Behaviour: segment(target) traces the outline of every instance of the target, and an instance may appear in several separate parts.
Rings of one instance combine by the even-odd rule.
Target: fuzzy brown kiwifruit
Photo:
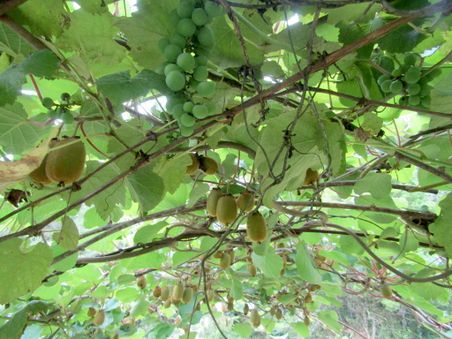
[[[137,286],[141,289],[142,289],[146,288],[147,282],[145,277],[143,276],[139,276],[137,279]]]
[[[248,191],[244,191],[237,199],[237,205],[239,209],[245,212],[248,212],[252,210],[254,206],[254,194]]]
[[[199,168],[204,172],[207,174],[213,175],[214,174],[218,171],[218,166],[217,162],[213,159],[209,157],[200,156],[199,159]]]
[[[190,154],[191,159],[192,163],[186,168],[186,172],[188,175],[192,175],[193,174],[199,169],[200,163],[196,154]]]
[[[193,296],[193,288],[188,286],[186,287],[185,287],[183,291],[182,302],[185,304],[189,303],[191,300]]]
[[[257,211],[255,211],[248,216],[247,221],[247,230],[246,228],[247,235],[250,240],[254,242],[260,242],[265,240],[267,236],[267,226],[265,220],[261,214]]]
[[[224,195],[218,199],[216,211],[216,216],[219,222],[225,225],[232,223],[236,219],[237,215],[237,206],[236,201],[232,195],[228,194],[229,195]]]
[[[153,290],[153,295],[155,298],[159,298],[162,294],[162,290],[160,286],[157,285]]]
[[[170,296],[170,292],[171,292],[169,288],[167,287],[169,286],[163,286],[161,289],[161,293],[160,297],[162,301],[166,301],[168,300]]]
[[[99,326],[103,324],[105,320],[105,314],[104,310],[98,310],[95,315],[93,319],[93,323],[97,326]]]
[[[47,155],[45,171],[48,178],[53,181],[62,184],[71,184],[80,178],[83,172],[85,164],[86,153],[83,141],[76,137],[70,137],[72,138],[67,138],[54,142],[53,147]]]
[[[391,287],[385,284],[384,286],[383,284],[381,291],[383,296],[386,298],[390,299],[392,296],[392,291]]]
[[[304,182],[304,185],[312,185],[319,181],[319,174],[317,170],[313,170],[310,168],[309,167],[306,171]]]
[[[226,269],[230,267],[231,263],[231,257],[228,253],[224,253],[220,261],[220,266],[222,269]]]
[[[250,313],[250,321],[254,328],[255,326],[255,328],[259,327],[260,323],[261,323],[261,319],[259,314],[257,310],[256,309],[252,309]]]
[[[95,308],[91,307],[89,307],[87,313],[87,315],[91,318],[93,318],[96,314],[97,313]]]
[[[46,172],[46,168],[47,156],[45,156],[39,167],[32,171],[29,175],[33,181],[44,186],[49,184],[53,181],[47,176]]]
[[[183,296],[184,288],[183,284],[180,282],[173,288],[172,295],[172,300],[173,302],[177,302],[181,300]]]
[[[257,272],[256,266],[253,264],[251,263],[247,266],[249,274],[253,277],[256,276]]]
[[[219,198],[223,195],[223,194],[219,188],[213,188],[210,192],[208,198],[207,197],[206,207],[207,211],[210,216],[215,217],[216,215],[217,206]]]

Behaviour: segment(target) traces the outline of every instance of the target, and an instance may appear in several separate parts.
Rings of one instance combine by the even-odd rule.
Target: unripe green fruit
[[[86,154],[85,148],[83,143],[79,138],[73,137],[54,142],[53,149],[47,154],[46,167],[45,169],[47,177],[52,181],[64,184],[71,184],[80,178],[84,170]]]
[[[197,34],[197,38],[199,43],[203,46],[207,48],[209,48],[213,47],[214,43],[214,37],[212,31],[206,26],[205,26],[201,28]]]
[[[165,82],[166,84],[171,90],[176,92],[182,90],[185,86],[185,77],[183,73],[179,71],[172,71],[168,73],[168,74],[165,78]]]
[[[194,2],[190,0],[181,0],[179,3],[179,5],[176,10],[178,15],[182,18],[187,18],[191,16],[194,6]]]
[[[170,44],[166,46],[164,50],[164,55],[167,61],[170,62],[175,62],[179,54],[181,54],[182,51],[180,47],[176,45],[172,44]]]
[[[250,313],[250,321],[253,326],[254,327],[256,328],[260,326],[261,320],[260,316],[256,309],[252,309]]]
[[[169,290],[168,286],[163,286],[161,289],[161,293],[160,297],[162,301],[165,301],[169,299],[170,293],[170,288]]]
[[[195,105],[193,108],[193,115],[198,119],[202,119],[207,117],[208,115],[208,111],[207,106],[203,104],[198,104],[200,105]]]
[[[409,105],[413,106],[417,106],[420,105],[421,101],[421,98],[418,96],[410,96],[408,100]]]
[[[188,101],[183,104],[183,109],[186,113],[187,112],[191,113],[193,109],[194,105],[193,102],[189,101]]]
[[[421,75],[421,67],[411,66],[407,71],[404,76],[404,81],[409,84],[413,84],[417,83],[420,79]]]
[[[175,45],[183,49],[187,43],[187,41],[185,37],[179,34],[174,34],[170,39],[171,44]]]
[[[99,326],[103,324],[105,320],[105,314],[104,310],[98,310],[93,319],[93,323],[97,326]]]
[[[393,77],[398,77],[402,75],[403,73],[403,69],[401,68],[397,68],[395,69],[391,72],[391,73]]]
[[[173,116],[174,118],[178,119],[186,112],[183,109],[183,105],[181,104],[177,104],[179,105],[175,105],[170,112]]]
[[[173,288],[172,295],[172,301],[179,301],[182,299],[184,290],[183,284],[180,282]]]
[[[211,175],[215,174],[218,170],[218,165],[215,160],[209,157],[200,157],[200,169],[207,174]]]
[[[381,86],[381,84],[385,81],[390,80],[390,77],[387,75],[382,75],[377,79],[377,83]]]
[[[193,70],[195,66],[195,58],[189,53],[181,53],[177,58],[177,65],[183,69],[184,71],[189,72],[193,71]]]
[[[167,46],[171,44],[170,43],[169,39],[165,38],[163,38],[158,41],[158,46],[161,51],[164,52]]]
[[[177,65],[173,63],[168,63],[164,68],[164,75],[167,76],[170,72],[175,71],[181,71],[181,68]]]
[[[207,199],[206,206],[207,211],[210,216],[214,217],[216,216],[217,204],[219,199],[223,194],[219,188],[215,188],[211,190]]]
[[[183,18],[185,19],[181,19],[178,23],[176,29],[178,33],[185,37],[190,37],[194,34],[196,30],[196,26],[191,19],[187,18]]]
[[[383,68],[389,72],[392,72],[394,68],[394,62],[392,58],[386,56],[382,56],[380,59],[379,65]]]
[[[407,65],[415,65],[419,58],[416,54],[412,53],[409,53],[405,55],[404,60],[404,64]]]
[[[194,79],[200,82],[207,80],[208,76],[208,68],[205,66],[199,66],[194,70],[193,77]]]
[[[237,205],[239,209],[243,211],[248,212],[252,210],[254,206],[254,194],[248,191],[244,191],[237,199]]]
[[[191,136],[193,134],[194,130],[194,126],[189,127],[181,125],[180,126],[180,132],[182,136],[187,137]]]
[[[190,287],[185,287],[184,291],[183,292],[182,302],[185,304],[189,303],[191,300],[193,296],[193,289]]]
[[[214,17],[220,16],[224,14],[223,8],[215,3],[211,1],[207,1],[206,3],[205,1],[204,7],[208,15],[213,18]]]
[[[398,104],[399,102],[399,104],[404,106],[408,104],[408,97],[406,96],[404,96],[400,98]]]
[[[236,219],[237,215],[237,207],[236,202],[233,196],[231,195],[224,195],[218,199],[217,207],[216,212],[216,216],[219,222],[225,225],[227,225],[231,223]]]
[[[207,65],[208,61],[207,57],[203,55],[199,55],[194,59],[196,60],[196,64],[199,66],[205,66]]]
[[[162,294],[162,290],[160,286],[156,286],[153,290],[153,295],[155,298],[159,298]]]
[[[390,91],[394,94],[397,94],[402,92],[403,88],[403,83],[399,80],[395,80],[391,83],[390,87]]]
[[[422,106],[427,108],[430,107],[431,101],[430,97],[428,95],[427,97],[423,97],[421,100],[421,102]]]
[[[392,90],[390,90],[391,83],[392,85],[392,80],[388,79],[390,80],[387,80],[383,81],[380,85],[381,88],[384,93],[388,93]]]
[[[192,15],[191,17],[193,22],[198,26],[203,26],[206,24],[207,24],[209,18],[207,13],[204,9],[200,8],[197,8],[193,10]]]
[[[187,127],[191,127],[195,125],[196,121],[196,119],[191,115],[187,113],[185,113],[180,117],[180,121],[183,126]]]
[[[193,154],[190,154],[191,160],[192,161],[191,165],[187,166],[186,171],[187,174],[190,175],[194,174],[199,168],[199,161],[197,155]]]
[[[54,106],[54,102],[53,99],[52,99],[48,97],[44,97],[42,100],[42,105],[47,108],[50,109]]]
[[[421,86],[418,84],[412,84],[407,86],[407,92],[410,96],[419,94],[421,90]]]
[[[230,267],[231,263],[231,258],[229,254],[228,253],[224,253],[220,261],[220,267],[223,269],[228,269]]]
[[[265,240],[267,236],[267,226],[265,220],[261,214],[257,211],[255,211],[248,216],[247,221],[247,235],[250,240],[254,242],[261,242]]]
[[[46,168],[47,156],[45,156],[39,167],[32,171],[29,175],[33,181],[42,185],[47,185],[53,182],[52,181],[47,175],[46,172]]]
[[[215,90],[216,86],[214,82],[210,81],[202,81],[204,82],[200,82],[196,89],[199,94],[200,95],[206,97],[211,97],[215,94]]]

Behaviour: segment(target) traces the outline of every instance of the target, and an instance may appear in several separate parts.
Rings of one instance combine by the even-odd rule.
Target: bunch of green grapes
[[[404,105],[429,107],[430,103],[430,94],[431,88],[427,83],[437,74],[433,72],[428,74],[422,70],[422,58],[418,55],[414,53],[409,53],[404,56],[403,63],[394,64],[394,59],[388,56],[381,56],[379,60],[379,64],[388,74],[381,75],[377,80],[377,82],[384,93],[392,95],[400,95],[399,104]]]
[[[214,44],[214,36],[208,25],[212,18],[223,15],[223,8],[211,1],[181,0],[174,14],[177,15],[176,31],[172,36],[159,40],[159,46],[165,57],[166,61],[161,70],[165,77],[166,86],[174,93],[168,99],[166,110],[177,120],[182,136],[189,136],[194,132],[196,121],[218,113],[213,103],[208,101],[214,96],[216,89],[216,84],[208,79],[207,57]]]

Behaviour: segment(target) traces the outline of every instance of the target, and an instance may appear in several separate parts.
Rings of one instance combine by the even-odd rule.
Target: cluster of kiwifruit
[[[99,326],[103,324],[105,320],[105,311],[101,309],[97,310],[95,308],[91,307],[89,307],[87,313],[87,315],[91,318],[94,325]]]
[[[86,153],[84,145],[82,141],[79,137],[65,137],[62,139],[55,139],[51,140],[49,153],[44,158],[39,167],[37,168],[29,174],[33,181],[42,185],[46,185],[55,182],[61,185],[71,184],[80,178],[83,172],[85,163]]]
[[[177,18],[176,31],[171,37],[160,39],[159,47],[163,53],[166,61],[161,70],[165,77],[165,83],[174,94],[168,97],[167,110],[177,121],[182,135],[187,136],[192,135],[197,120],[216,114],[215,104],[208,100],[215,94],[216,86],[214,82],[208,80],[207,56],[214,44],[214,36],[208,24],[214,17],[223,15],[223,8],[212,1],[188,0],[181,0],[174,14]]]
[[[206,207],[208,214],[213,217],[216,217],[219,222],[224,225],[228,225],[234,222],[237,217],[239,209],[244,212],[248,213],[247,220],[247,235],[250,240],[256,242],[260,242],[265,240],[267,236],[267,227],[265,219],[258,210],[253,210],[254,206],[254,194],[249,191],[245,191],[238,196],[237,199],[231,194],[225,194],[218,188],[213,188],[208,195]]]
[[[218,251],[214,254],[214,258],[220,259],[219,266],[224,270],[229,268],[234,262],[234,253],[232,249],[230,249],[226,251]]]
[[[431,88],[428,84],[432,77],[436,76],[436,73],[427,75],[422,69],[422,58],[418,55],[414,53],[407,53],[404,57],[402,64],[395,58],[388,56],[381,56],[379,59],[379,64],[387,73],[380,76],[377,80],[377,82],[384,93],[395,95],[400,95],[399,104],[404,105],[429,107],[430,103],[430,94]],[[398,63],[397,67],[394,59]]]
[[[70,94],[65,92],[61,94],[59,103],[53,101],[53,99],[49,97],[44,97],[41,102],[43,106],[49,110],[49,115],[51,118],[60,119],[67,123],[73,123],[74,119],[70,109],[73,104],[71,101],[71,97]]]
[[[193,175],[196,171],[200,170],[206,174],[212,175],[218,172],[218,165],[216,161],[212,158],[194,153],[196,154],[190,154],[191,159],[192,163],[186,168],[186,173],[190,175]]]
[[[174,286],[165,286],[167,285],[161,287],[158,285],[154,288],[153,292],[153,296],[160,299],[163,303],[163,307],[167,308],[171,306],[171,304],[178,305],[182,302],[182,303],[187,304],[192,300],[194,292],[194,287],[187,285],[184,286],[183,282],[179,282]]]

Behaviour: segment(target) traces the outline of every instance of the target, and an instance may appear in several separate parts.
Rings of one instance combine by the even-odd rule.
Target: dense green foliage
[[[319,337],[361,334],[358,319],[365,311],[337,314],[348,294],[362,294],[374,299],[365,307],[412,312],[423,327],[409,330],[418,335],[451,335],[452,197],[452,112],[452,5],[451,1],[260,0],[124,0],[45,0],[7,0],[0,3],[0,187],[3,199],[0,214],[0,338],[119,338],[203,337],[207,318],[222,337],[249,337],[255,331],[277,334],[287,332],[307,338],[313,328]],[[380,337],[388,338],[389,331],[378,321],[381,330]]]

